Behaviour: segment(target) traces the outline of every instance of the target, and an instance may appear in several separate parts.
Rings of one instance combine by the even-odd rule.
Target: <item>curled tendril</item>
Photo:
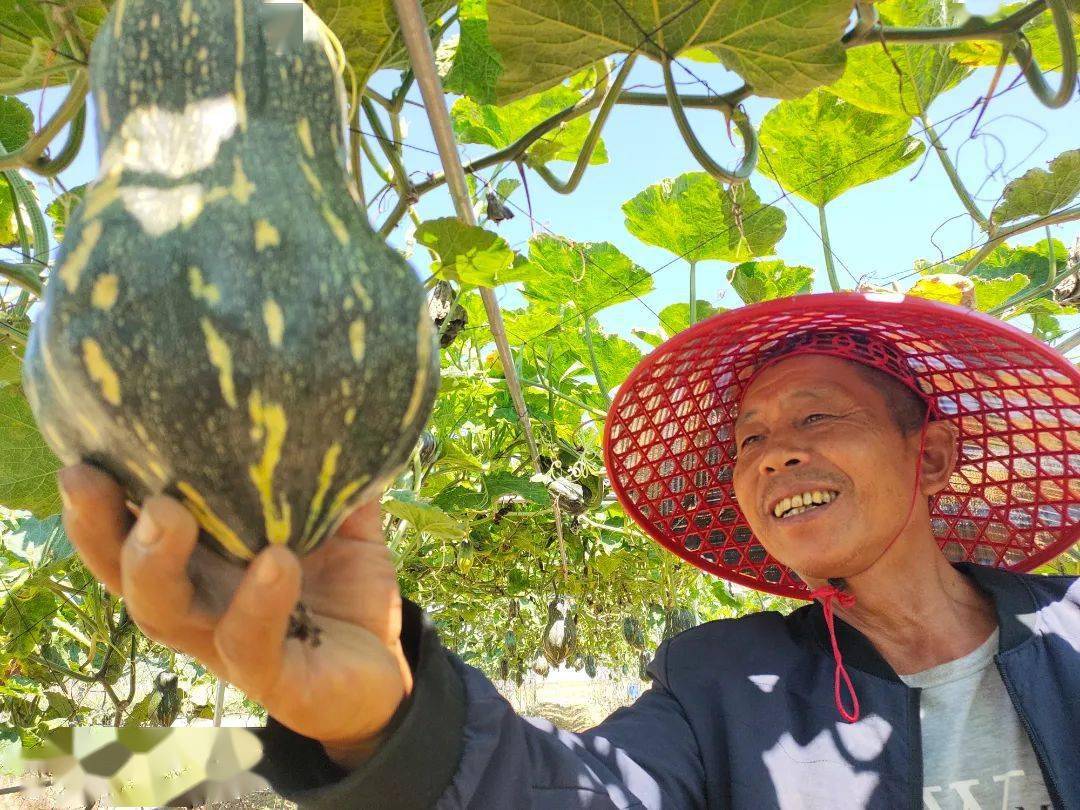
[[[671,70],[671,60],[665,58],[662,62],[665,89],[669,105],[680,133],[693,156],[706,171],[719,181],[731,184],[738,184],[747,181],[756,167],[758,158],[758,139],[756,131],[746,115],[740,108],[729,108],[729,115],[736,125],[743,139],[744,151],[742,160],[734,170],[730,170],[717,163],[709,154],[694,132],[687,117],[684,106],[679,96]]]
[[[548,186],[559,194],[570,194],[577,188],[592,158],[607,120],[619,97],[635,61],[637,57],[637,53],[631,53],[625,60],[613,82],[608,86],[598,113],[585,139],[570,177],[565,182],[556,177],[545,165],[538,166],[535,170]]]
[[[1071,100],[1077,79],[1077,58],[1073,35],[1073,26],[1066,0],[1045,0],[1052,15],[1062,56],[1062,75],[1060,84],[1056,91],[1049,86],[1040,67],[1035,59],[1030,42],[1022,32],[1018,32],[1011,51],[1031,89],[1041,103],[1050,108],[1060,108]]]

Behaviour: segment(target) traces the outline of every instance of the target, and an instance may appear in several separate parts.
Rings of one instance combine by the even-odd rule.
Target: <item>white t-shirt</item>
[[[927,810],[1051,810],[1052,806],[1036,756],[993,660],[999,644],[999,632],[996,628],[986,642],[966,656],[921,672],[899,677],[909,686],[921,689],[921,715],[924,770],[924,805]]]

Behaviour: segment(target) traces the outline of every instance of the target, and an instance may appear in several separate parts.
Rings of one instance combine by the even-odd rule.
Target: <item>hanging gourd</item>
[[[346,161],[345,59],[337,40],[305,4],[243,0],[129,0],[114,5],[95,38],[89,71],[97,115],[100,170],[72,218],[27,347],[23,379],[36,419],[48,443],[64,463],[91,462],[119,479],[135,503],[158,492],[181,499],[201,525],[201,547],[217,551],[217,561],[198,548],[191,567],[204,595],[219,609],[231,593],[220,573],[226,559],[241,569],[265,544],[285,544],[301,556],[316,549],[355,506],[378,497],[406,463],[431,412],[438,383],[439,353],[421,282],[410,265],[371,230]]]

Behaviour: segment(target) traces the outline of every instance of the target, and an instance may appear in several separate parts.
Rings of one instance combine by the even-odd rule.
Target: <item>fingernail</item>
[[[160,539],[161,535],[160,529],[150,517],[147,512],[143,511],[136,523],[134,528],[133,535],[136,542],[141,546],[145,548],[152,546]]]
[[[269,584],[277,579],[279,572],[279,567],[276,561],[269,555],[264,554],[262,559],[257,563],[255,575],[256,582],[263,585]]]

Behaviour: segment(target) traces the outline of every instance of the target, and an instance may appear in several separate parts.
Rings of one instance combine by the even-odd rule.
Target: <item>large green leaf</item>
[[[663,331],[669,338],[690,327],[690,304],[681,302],[669,305],[661,310],[659,314],[660,325]],[[709,302],[697,299],[695,316],[698,322],[725,310],[716,307]]]
[[[65,561],[75,553],[65,531],[59,514],[54,514],[41,520],[32,517],[20,520],[14,531],[5,536],[5,542],[12,544],[18,554],[37,568],[48,566]]]
[[[576,243],[561,237],[544,235],[538,235],[531,240],[529,257],[534,273],[526,282],[522,291],[526,298],[554,311],[561,312],[571,305],[580,313],[594,314],[604,308],[645,295],[653,289],[653,279],[648,273],[610,243]]]
[[[13,383],[0,387],[0,504],[10,509],[27,509],[37,516],[46,516],[60,511],[60,502],[55,475],[61,463],[47,446],[37,427],[21,386]]]
[[[1080,148],[1061,153],[1049,162],[1049,171],[1039,168],[1032,169],[1006,186],[1003,192],[1001,201],[994,207],[991,217],[994,222],[1003,223],[1031,216],[1046,216],[1066,206],[1080,194]]]
[[[591,338],[596,361],[604,386],[607,391],[622,383],[641,359],[642,355],[640,350],[622,337],[605,333],[595,320],[591,320]],[[581,374],[595,377],[590,353],[582,328],[576,329],[564,329],[556,340],[557,345],[566,347],[582,367]]]
[[[66,229],[66,225],[72,213],[82,202],[89,184],[83,184],[72,188],[55,198],[46,208],[46,214],[53,220],[53,232],[56,242],[62,241]]]
[[[1076,307],[1062,305],[1048,298],[1038,298],[1026,303],[1009,316],[1010,320],[1016,317],[1025,316],[1031,317],[1035,328],[1034,332],[1035,336],[1044,341],[1051,341],[1059,338],[1065,333],[1058,318],[1063,315],[1075,315],[1080,311]]]
[[[813,269],[805,266],[790,266],[780,260],[749,261],[738,265],[732,269],[730,280],[733,287],[742,300],[747,304],[776,299],[811,292],[814,275]]]
[[[309,4],[338,37],[362,88],[377,69],[405,67],[408,63],[408,56],[401,36],[397,17],[392,0],[310,0]],[[455,5],[455,0],[422,0],[422,6],[429,22],[434,23]]]
[[[1046,283],[1049,273],[1050,250],[1052,246],[1059,274],[1068,260],[1068,250],[1060,240],[1054,239],[1049,247],[1045,238],[1034,245],[1011,247],[1007,244],[1000,244],[971,271],[971,275],[987,279],[1010,278],[1016,274],[1021,274],[1027,277],[1031,285],[1040,286]],[[954,264],[959,267],[964,265],[975,251],[970,251],[955,258]]]
[[[582,99],[583,92],[561,85],[535,95],[527,97],[501,107],[487,104],[479,104],[471,98],[462,98],[454,103],[451,113],[455,131],[460,142],[488,145],[498,150],[507,147],[537,125]],[[546,164],[551,161],[576,161],[591,125],[588,116],[581,116],[554,130],[531,146],[526,153],[526,162],[533,166]],[[590,159],[591,164],[607,163],[606,147],[601,139],[597,145]]]
[[[490,41],[488,31],[486,0],[464,0],[459,5],[459,25],[460,33],[449,69],[444,81],[444,88],[450,93],[467,96],[482,104],[490,104],[496,101],[496,82],[502,71],[501,58]]]
[[[437,537],[455,539],[464,536],[467,529],[465,525],[436,506],[408,490],[391,490],[382,501],[382,507],[384,511],[409,523],[418,531]]]
[[[29,107],[18,98],[11,96],[0,96],[0,143],[7,152],[15,151],[28,141],[33,130],[34,116]]]
[[[574,72],[612,54],[639,51],[657,60],[665,52],[674,55],[690,49],[708,49],[728,68],[739,74],[760,95],[791,99],[838,79],[846,62],[841,37],[849,22],[851,0],[702,0],[690,4],[682,0],[592,0],[588,3],[565,0],[489,0],[489,36],[503,59],[504,71],[497,85],[501,101],[520,98],[555,85]]]
[[[15,214],[15,203],[10,184],[4,176],[0,173],[0,247],[16,248],[19,244],[17,221]],[[25,205],[20,205],[20,211],[30,245],[33,246],[33,235],[29,210]],[[27,187],[32,198],[37,204],[38,196],[37,188],[34,183],[28,182]]]
[[[66,41],[56,42],[44,18],[51,4],[28,0],[0,0],[0,19],[4,23],[0,30],[0,86],[5,92],[15,94],[68,83],[68,79],[62,71],[46,77],[42,71],[61,62],[77,68],[81,60],[75,60]],[[107,11],[107,3],[90,0],[66,3],[74,14],[88,41],[91,41]]]
[[[829,91],[850,102],[873,112],[911,118],[923,114],[938,95],[956,85],[970,73],[970,68],[957,62],[950,56],[950,45],[883,44],[875,39],[868,44],[852,49],[848,54],[848,67],[841,79],[828,87]],[[883,22],[890,25],[905,27],[942,27],[956,23],[963,13],[963,4],[946,0],[888,0],[876,4]]]
[[[777,243],[786,232],[786,214],[772,205],[762,205],[760,199],[749,183],[728,188],[704,172],[693,172],[650,186],[623,205],[626,228],[643,242],[663,248],[691,262],[709,260],[740,261],[773,254]]]
[[[988,312],[1001,306],[1025,289],[1029,284],[1029,279],[1024,275],[1018,273],[1009,278],[984,279],[976,276],[971,278],[975,288],[976,308],[981,311]]]
[[[503,316],[508,338],[512,345],[516,345],[528,342],[553,329],[561,324],[563,319],[557,311],[539,306],[530,306],[523,309],[504,311]]]
[[[889,176],[914,162],[925,149],[921,141],[907,135],[911,122],[910,118],[877,114],[860,108],[826,92],[816,91],[801,99],[781,102],[766,115],[761,125],[760,140],[763,155],[759,167],[762,172],[776,180],[785,189],[819,206],[827,204],[851,188]]]
[[[477,226],[468,226],[453,216],[422,222],[416,232],[416,240],[438,254],[440,260],[433,265],[433,273],[439,278],[474,286],[495,287],[509,282],[523,280],[527,271],[515,267],[516,255],[503,238],[492,232]]]

